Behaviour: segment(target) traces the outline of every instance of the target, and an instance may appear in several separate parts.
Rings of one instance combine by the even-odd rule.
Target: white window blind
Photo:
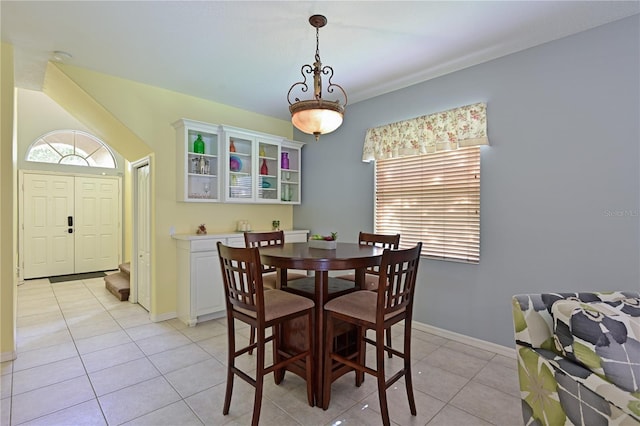
[[[375,196],[375,232],[387,234],[401,233],[400,247],[405,248],[413,246],[419,241],[423,243],[422,256],[439,259],[472,263],[479,263],[480,237],[480,147],[472,147],[451,151],[376,161]]]

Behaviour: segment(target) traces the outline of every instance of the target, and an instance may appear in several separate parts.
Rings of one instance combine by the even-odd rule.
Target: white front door
[[[151,280],[150,273],[151,269],[150,230],[150,181],[149,177],[150,167],[148,163],[135,168],[136,178],[134,198],[135,217],[134,230],[136,240],[135,244],[137,255],[134,267],[134,271],[137,289],[137,300],[139,304],[149,311],[151,303]]]
[[[97,177],[50,174],[22,173],[21,205],[22,241],[20,253],[22,261],[22,275],[24,279],[117,269],[119,257],[120,233],[120,179],[116,177]]]
[[[114,178],[76,177],[75,186],[75,241],[76,245],[75,256],[75,273],[110,270],[116,269],[118,265],[119,223],[119,180]]]
[[[24,270],[23,277],[28,278],[70,274],[74,273],[74,238],[72,221],[74,216],[74,178],[69,176],[24,174],[23,185],[23,266]]]

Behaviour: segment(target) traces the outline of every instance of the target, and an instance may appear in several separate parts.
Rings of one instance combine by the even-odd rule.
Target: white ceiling
[[[0,5],[2,41],[14,45],[16,83],[19,87],[40,90],[46,62],[51,59],[53,51],[60,50],[71,54],[68,64],[160,87],[283,119],[289,118],[286,96],[290,86],[301,79],[300,66],[314,62],[315,30],[308,22],[309,15],[320,14],[327,16],[328,24],[320,30],[320,53],[323,64],[334,67],[334,81],[345,88],[350,104],[629,16],[640,13],[640,1],[253,1],[2,1]]]

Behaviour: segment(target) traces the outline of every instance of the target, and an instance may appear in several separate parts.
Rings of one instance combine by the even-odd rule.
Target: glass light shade
[[[331,102],[324,102],[312,100],[313,101],[301,101],[295,104],[291,105],[290,110],[292,114],[292,124],[301,131],[305,133],[318,135],[332,132],[342,125],[344,109],[340,104]]]

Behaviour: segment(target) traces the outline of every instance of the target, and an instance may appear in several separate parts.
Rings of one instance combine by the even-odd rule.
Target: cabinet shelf
[[[207,202],[212,200],[213,199],[209,196],[207,196],[199,194],[189,194],[189,196],[193,202]]]
[[[187,155],[197,157],[201,156],[207,158],[215,158],[219,157],[217,155],[209,154],[197,153],[189,151]]]
[[[218,176],[213,174],[209,174],[191,173],[191,172],[187,174],[187,176],[192,177],[211,178],[217,178]]]
[[[229,154],[231,155],[235,155],[241,157],[245,157],[250,158],[251,156],[251,154],[250,154],[239,152],[235,151],[237,152],[230,151]]]

